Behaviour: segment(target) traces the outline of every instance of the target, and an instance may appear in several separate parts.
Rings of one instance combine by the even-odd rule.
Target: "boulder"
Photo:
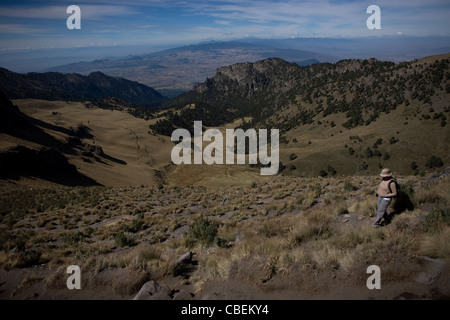
[[[193,298],[193,296],[188,292],[184,290],[180,290],[182,291],[177,292],[174,296],[173,300],[192,300]]]
[[[134,300],[172,300],[172,292],[168,286],[163,284],[163,285],[158,284],[156,281],[151,280],[151,281],[146,282],[142,287],[138,293],[133,299]]]
[[[416,282],[420,284],[428,285],[432,284],[437,281],[442,274],[445,266],[445,261],[444,261],[440,259],[434,259],[427,257],[423,257],[423,259],[427,261],[426,268],[423,272],[419,273],[415,279]]]
[[[192,260],[193,253],[192,252],[188,252],[179,257],[175,262],[175,267],[185,264],[190,264]]]

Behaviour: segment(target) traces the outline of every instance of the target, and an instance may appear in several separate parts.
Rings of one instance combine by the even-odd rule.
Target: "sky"
[[[23,51],[80,48],[106,48],[138,46],[155,49],[172,47],[208,41],[222,41],[251,38],[271,39],[290,38],[347,38],[370,37],[450,37],[450,0],[372,0],[368,1],[352,0],[288,0],[282,1],[260,0],[231,0],[225,1],[205,0],[195,1],[173,0],[142,0],[120,1],[95,0],[89,1],[77,0],[63,1],[9,0],[0,2],[0,54],[13,52],[19,54]],[[366,23],[371,14],[366,13],[367,8],[374,4],[380,8],[381,29],[369,30]],[[66,12],[69,5],[77,5],[80,9],[81,29],[68,29],[66,22],[72,14]]]
[[[147,45],[152,46],[175,45],[214,40],[218,41],[240,39],[249,37],[264,38],[320,37],[404,36],[450,36],[450,0],[444,0],[396,0],[346,1],[302,0],[272,1],[265,0],[195,1],[159,1],[155,0],[111,1],[100,0],[86,1],[75,0],[67,1],[2,1],[0,5],[0,50],[50,48],[64,48],[90,46],[108,46]],[[365,24],[370,15],[366,11],[370,4],[379,5],[381,12],[381,30],[369,30]],[[81,29],[68,30],[66,23],[71,14],[66,13],[68,5],[78,5],[81,12]]]

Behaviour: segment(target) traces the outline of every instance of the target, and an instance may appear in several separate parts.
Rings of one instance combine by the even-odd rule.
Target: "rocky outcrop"
[[[168,286],[164,284],[160,284],[153,280],[152,280],[145,283],[137,294],[132,300],[193,300],[194,295],[190,293],[185,290],[171,290]]]
[[[444,170],[437,172],[433,173],[430,177],[422,181],[422,186],[426,186],[439,183],[441,181],[450,177],[450,165],[448,168],[447,166]]]
[[[439,259],[435,259],[427,257],[423,257],[424,261],[426,261],[426,268],[423,272],[419,273],[415,279],[415,283],[416,282],[420,284],[428,285],[432,284],[438,280],[443,273],[446,262],[443,260]]]
[[[133,299],[134,300],[171,300],[172,298],[172,290],[166,285],[161,285],[159,284],[155,281],[151,280],[151,281],[146,282],[142,287],[138,293]]]
[[[216,90],[225,93],[232,90],[240,90],[243,97],[249,97],[262,90],[271,84],[277,83],[287,75],[296,71],[299,66],[277,58],[270,58],[253,63],[240,63],[222,67],[217,70],[215,76],[205,82],[199,84],[194,87],[194,91],[202,94],[207,93],[212,90]],[[280,90],[285,91],[292,87],[293,83],[285,82],[285,86],[277,86]]]

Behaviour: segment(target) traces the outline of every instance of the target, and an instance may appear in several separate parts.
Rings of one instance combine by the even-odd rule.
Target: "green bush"
[[[122,231],[118,233],[117,233],[115,237],[115,241],[117,245],[117,246],[122,247],[129,246],[133,246],[135,243],[133,238],[129,236],[128,236]]]
[[[444,165],[442,159],[434,155],[433,155],[425,162],[425,166],[431,169],[434,168],[438,168],[443,166]]]
[[[438,232],[439,231],[441,226],[444,225],[449,225],[450,223],[450,208],[446,208],[444,209],[436,209],[434,210],[429,214],[425,217],[425,225],[427,232],[432,233]]]
[[[344,190],[348,192],[353,191],[358,189],[351,183],[352,182],[347,181],[344,184]]]
[[[213,243],[218,232],[219,224],[204,217],[200,215],[200,217],[196,219],[190,227],[186,235],[186,243],[188,247],[194,246],[197,243],[206,247],[211,245]]]

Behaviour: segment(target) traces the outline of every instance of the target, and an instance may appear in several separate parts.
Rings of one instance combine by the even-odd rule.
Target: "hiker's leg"
[[[390,199],[386,199],[381,197],[378,197],[377,206],[378,207],[377,212],[377,218],[375,222],[374,221],[374,225],[378,225],[385,214],[388,207],[390,203]]]
[[[377,200],[377,214],[375,222],[374,221],[373,225],[377,225],[381,219],[380,216],[381,201],[381,197],[378,197]]]

